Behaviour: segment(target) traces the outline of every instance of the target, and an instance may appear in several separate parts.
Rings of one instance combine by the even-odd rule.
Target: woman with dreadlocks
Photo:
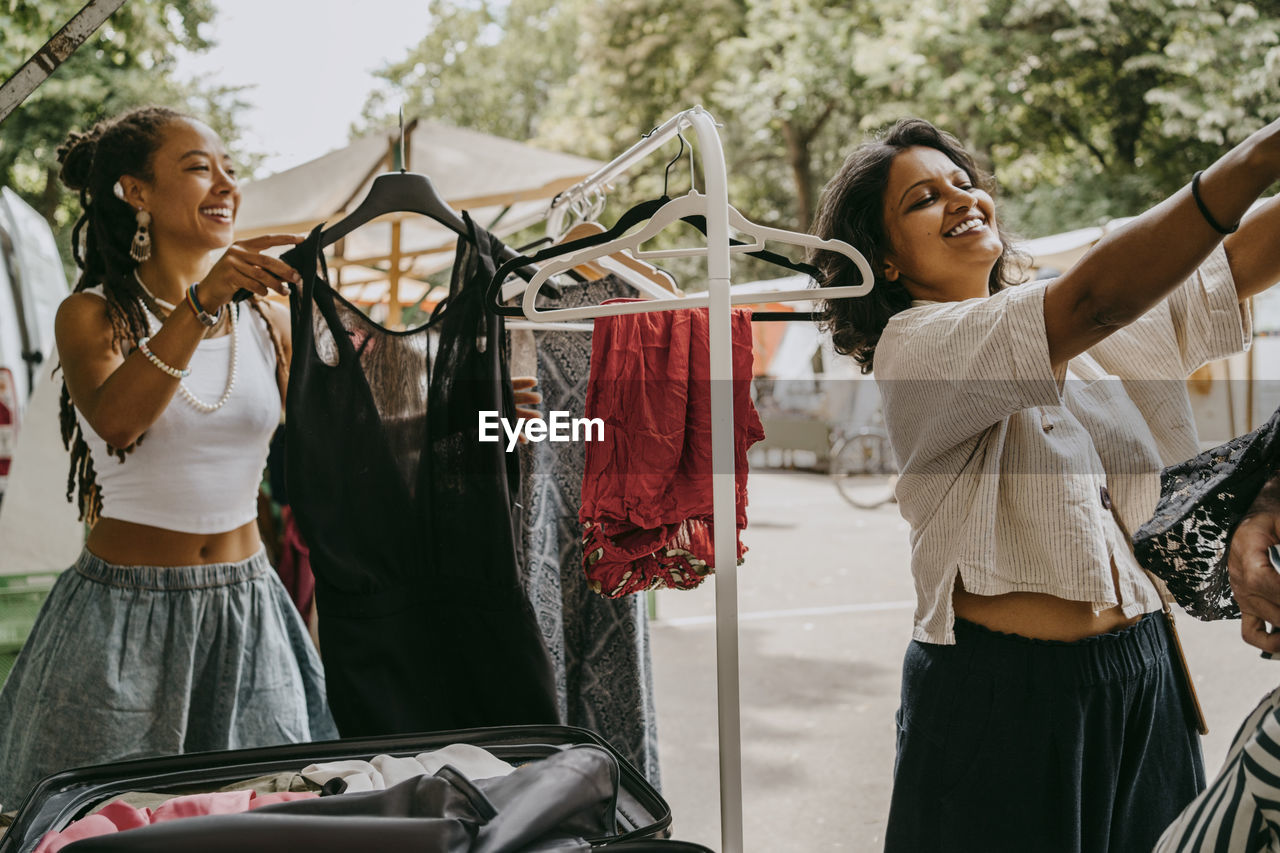
[[[256,497],[271,436],[279,421],[289,351],[287,310],[258,298],[298,280],[295,271],[263,251],[300,240],[275,234],[233,243],[233,225],[240,199],[235,174],[218,134],[204,124],[166,108],[134,110],[70,137],[58,152],[63,183],[78,193],[84,211],[73,231],[73,252],[83,275],[58,312],[55,329],[63,373],[62,434],[73,456],[67,494],[77,493],[82,518],[92,526],[81,558],[57,580],[0,696],[0,804],[14,809],[37,779],[62,769],[132,757],[320,740],[338,736],[324,698],[323,672],[306,630],[264,553],[256,525]],[[232,302],[241,289],[254,295],[245,302]]]

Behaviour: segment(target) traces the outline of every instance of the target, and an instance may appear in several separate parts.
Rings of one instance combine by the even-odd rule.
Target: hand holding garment
[[[603,441],[588,442],[579,517],[584,529],[584,567],[591,589],[606,597],[614,598],[660,586],[682,589],[697,587],[714,568],[711,425],[712,421],[708,309],[689,309],[604,317],[595,320],[590,378],[586,401],[586,417],[604,420]],[[735,513],[737,532],[746,527],[748,449],[765,434],[751,399],[752,343],[750,309],[734,309],[731,320],[734,424]],[[738,539],[737,558],[740,562],[746,550]]]
[[[1227,568],[1227,556],[1231,535],[1269,477],[1280,467],[1280,409],[1256,430],[1165,469],[1161,476],[1161,496],[1153,517],[1134,534],[1134,551],[1142,565],[1162,579],[1179,605],[1201,620],[1234,619],[1241,613],[1232,593]]]

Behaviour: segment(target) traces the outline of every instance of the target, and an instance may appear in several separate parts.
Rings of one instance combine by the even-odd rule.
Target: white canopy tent
[[[426,120],[413,120],[405,126],[403,138],[404,169],[428,175],[444,200],[457,211],[466,210],[478,224],[502,237],[542,220],[551,197],[598,169],[600,162],[578,156],[548,151],[504,138]],[[244,238],[269,233],[296,233],[310,230],[322,222],[335,222],[362,201],[376,175],[399,168],[400,132],[396,131],[366,136],[307,163],[244,185],[241,210],[237,218],[237,237]],[[336,244],[329,262],[339,289],[352,301],[367,305],[386,304],[388,325],[397,325],[401,306],[434,301],[425,277],[452,264],[456,235],[445,227],[417,214],[390,214],[360,228]]]
[[[1130,219],[1126,218],[1108,221],[1104,226],[1079,229],[1024,241],[1018,247],[1031,257],[1033,269],[1038,272],[1048,272],[1061,273],[1072,266],[1096,243],[1106,234],[1118,228]]]

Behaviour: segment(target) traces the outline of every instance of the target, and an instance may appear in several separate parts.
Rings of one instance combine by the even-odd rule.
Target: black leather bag
[[[1190,614],[1204,621],[1237,618],[1241,615],[1230,588],[1226,560],[1231,535],[1268,478],[1280,467],[1280,409],[1264,424],[1253,431],[1164,470],[1161,476],[1161,497],[1153,517],[1134,534],[1133,547],[1140,564],[1164,581],[1174,599]]]

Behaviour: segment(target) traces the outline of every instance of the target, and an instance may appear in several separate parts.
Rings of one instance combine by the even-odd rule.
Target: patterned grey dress
[[[638,595],[615,600],[605,599],[587,589],[582,567],[581,527],[578,521],[586,444],[579,442],[543,442],[525,444],[521,449],[522,475],[522,543],[526,588],[555,668],[560,713],[567,724],[589,729],[604,737],[656,787],[660,784],[646,599]],[[587,333],[567,331],[512,331],[511,371],[514,376],[527,375],[535,363],[543,412],[565,411],[582,418],[590,364],[591,336]],[[635,295],[629,286],[610,277],[585,285],[566,288],[556,307],[596,304],[610,298]]]

